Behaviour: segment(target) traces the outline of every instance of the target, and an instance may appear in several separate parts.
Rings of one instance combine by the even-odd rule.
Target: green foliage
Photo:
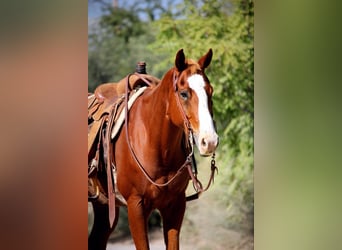
[[[125,43],[128,43],[130,37],[138,36],[144,33],[144,27],[138,16],[132,12],[128,10],[120,8],[110,8],[108,14],[102,16],[100,23],[101,25],[106,31],[111,32],[116,36],[124,39]]]
[[[155,39],[148,22],[144,23],[125,9],[116,9],[101,18],[99,22],[95,23],[89,28],[88,43],[88,91],[93,91],[99,84],[107,82],[115,82],[123,78],[130,73],[134,72],[137,61],[147,61],[147,72],[160,78],[164,72],[160,69],[154,67],[160,59],[162,55],[151,55],[151,51],[147,48],[146,44],[152,43]],[[128,21],[121,20],[125,14]],[[119,12],[120,14],[116,16]]]

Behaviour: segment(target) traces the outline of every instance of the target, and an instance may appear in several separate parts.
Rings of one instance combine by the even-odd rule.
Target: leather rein
[[[130,152],[132,156],[139,168],[150,183],[154,185],[159,187],[163,187],[168,185],[172,182],[182,173],[186,167],[192,180],[194,189],[195,189],[196,193],[186,198],[187,202],[188,201],[198,198],[200,194],[208,189],[210,185],[214,180],[215,171],[218,172],[215,161],[215,153],[213,153],[211,163],[211,172],[209,180],[207,185],[204,189],[202,184],[197,177],[197,170],[194,171],[192,167],[192,161],[194,153],[193,146],[193,132],[189,121],[181,105],[179,97],[177,94],[177,82],[178,78],[174,72],[173,79],[173,86],[176,100],[178,108],[182,116],[183,122],[184,122],[185,132],[187,138],[187,142],[186,146],[189,150],[188,154],[185,161],[177,171],[175,175],[171,179],[164,183],[156,183],[149,175],[146,170],[141,163],[135,153],[132,147],[131,143],[129,139],[128,124],[128,115],[129,107],[128,109],[129,89],[129,79],[133,74],[128,74],[126,84],[124,106],[125,104],[125,125],[126,139],[128,146]],[[147,85],[152,86],[144,77],[139,74],[135,74],[143,80]]]

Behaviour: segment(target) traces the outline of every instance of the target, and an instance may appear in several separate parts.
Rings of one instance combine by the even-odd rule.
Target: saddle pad
[[[111,137],[111,139],[114,139],[118,133],[125,119],[125,108],[123,108],[120,113],[118,117],[112,130]],[[137,98],[145,91],[147,87],[145,86],[140,88],[130,97],[130,98],[128,102],[128,110],[130,110],[130,109]]]

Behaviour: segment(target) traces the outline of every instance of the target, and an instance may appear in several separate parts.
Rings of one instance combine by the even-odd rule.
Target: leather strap
[[[105,137],[106,143],[106,149],[107,163],[106,165],[107,169],[107,173],[108,195],[109,215],[109,219],[110,227],[112,227],[114,222],[115,216],[115,188],[113,172],[112,165],[113,150],[113,146],[111,142],[111,132],[114,122],[115,116],[117,109],[117,105],[113,105],[111,112],[109,116],[108,125],[106,131]]]
[[[199,195],[204,192],[207,191],[211,184],[211,183],[215,183],[214,182],[215,171],[216,173],[218,172],[218,168],[216,167],[215,158],[215,152],[212,157],[211,164],[211,172],[210,177],[207,185],[204,189],[202,183],[199,181],[197,177],[197,173],[193,173],[191,166],[188,166],[188,171],[193,183],[193,186],[196,192],[196,193],[190,196],[186,197],[186,200],[189,201],[199,198]]]
[[[177,87],[177,83],[178,77],[174,71],[173,78],[173,87],[176,101],[177,105],[182,117],[184,124],[184,129],[186,137],[186,147],[189,148],[189,142],[191,143],[193,143],[189,141],[193,139],[189,137],[192,136],[192,130],[191,125],[184,111],[180,102],[179,96],[177,92],[178,88]]]
[[[187,201],[193,200],[198,198],[201,193],[205,192],[209,188],[211,184],[214,180],[215,170],[217,173],[218,169],[215,165],[215,152],[212,157],[211,166],[211,174],[207,185],[204,189],[202,183],[198,180],[197,175],[197,169],[193,170],[191,164],[187,165],[188,171],[193,183],[194,188],[196,192],[195,194],[187,197],[186,198]],[[178,93],[177,92],[178,88],[177,87],[177,83],[178,77],[174,71],[173,80],[173,84],[176,101],[183,119],[184,123],[184,128],[186,135],[187,139],[187,143],[190,143],[191,149],[193,146],[192,130],[191,125],[181,105]]]

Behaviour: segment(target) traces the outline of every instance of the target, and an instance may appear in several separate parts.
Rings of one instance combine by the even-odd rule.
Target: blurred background
[[[138,61],[146,61],[148,73],[162,79],[164,73],[173,66],[176,52],[183,47],[186,57],[197,60],[211,48],[213,49],[213,60],[206,72],[214,88],[214,117],[220,138],[220,144],[216,153],[219,172],[215,179],[215,183],[200,199],[188,203],[181,235],[181,249],[249,249],[253,249],[254,219],[254,185],[253,181],[254,153],[254,2],[249,0],[194,0],[178,1],[170,0],[122,1],[88,0],[88,91],[92,91],[100,84],[106,82],[116,82],[135,70],[135,66]],[[121,209],[121,216],[118,227],[111,237],[111,242],[115,243],[122,239],[126,239],[129,234],[126,209]],[[199,177],[203,184],[208,180],[210,172],[210,158],[197,157]],[[153,213],[149,225],[161,238],[159,214]],[[91,207],[89,208],[89,229],[92,221]],[[190,182],[188,193],[191,193],[192,186]]]

